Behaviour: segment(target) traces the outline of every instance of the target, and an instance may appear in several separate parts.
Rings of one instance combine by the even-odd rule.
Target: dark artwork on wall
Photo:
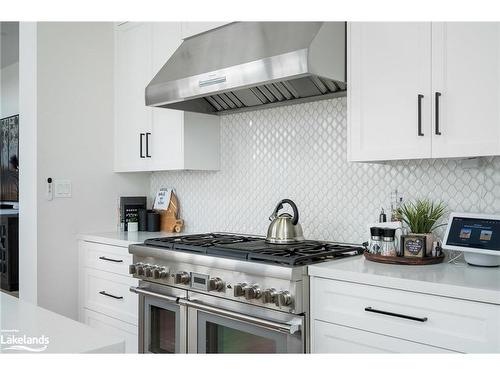
[[[19,115],[15,115],[7,118],[0,119],[0,201],[18,201],[19,171]]]

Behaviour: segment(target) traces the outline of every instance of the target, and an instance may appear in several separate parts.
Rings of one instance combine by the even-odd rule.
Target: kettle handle
[[[288,199],[282,199],[277,205],[273,213],[270,218],[271,219],[277,217],[278,211],[282,209],[283,208],[283,204],[288,204],[292,207],[293,213],[293,215],[292,224],[296,226],[299,220],[299,216],[298,209],[296,205],[292,200]]]

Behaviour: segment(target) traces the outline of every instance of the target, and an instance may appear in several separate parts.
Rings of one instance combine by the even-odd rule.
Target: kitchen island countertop
[[[4,293],[0,291],[0,353],[75,353],[123,353],[125,349],[124,339],[103,333],[96,329]]]

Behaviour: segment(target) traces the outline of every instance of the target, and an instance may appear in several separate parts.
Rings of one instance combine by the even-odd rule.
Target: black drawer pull
[[[441,133],[439,127],[439,99],[441,95],[441,93],[440,92],[436,92],[435,95],[435,134],[437,135],[441,135]]]
[[[149,153],[149,136],[152,134],[148,132],[147,134],[146,132],[146,156],[147,158],[151,158],[151,155]]]
[[[125,297],[121,296],[117,296],[110,294],[108,294],[108,293],[104,291],[100,291],[99,294],[109,297],[116,299],[122,299]]]
[[[401,314],[374,309],[371,307],[366,307],[364,310],[367,312],[375,313],[385,315],[401,318],[406,319],[422,322],[425,322],[429,319],[426,317],[422,318]]]
[[[418,111],[417,115],[418,131],[418,136],[424,136],[424,134],[422,131],[422,100],[424,97],[424,95],[420,94],[418,94]]]
[[[123,261],[123,260],[114,259],[105,257],[106,256],[102,256],[100,257],[99,258],[99,259],[111,262],[120,263],[124,262]]]
[[[145,135],[145,133],[140,133],[140,158],[145,158],[145,156],[143,154],[143,138]]]

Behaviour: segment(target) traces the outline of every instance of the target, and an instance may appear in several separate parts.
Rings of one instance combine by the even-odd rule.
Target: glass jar
[[[383,228],[382,238],[382,242],[381,255],[386,256],[397,256],[398,254],[395,236],[395,233],[396,229],[392,228]]]
[[[370,230],[371,237],[369,242],[368,251],[372,254],[378,254],[381,252],[382,246],[382,235],[383,229],[378,227],[371,227]]]

